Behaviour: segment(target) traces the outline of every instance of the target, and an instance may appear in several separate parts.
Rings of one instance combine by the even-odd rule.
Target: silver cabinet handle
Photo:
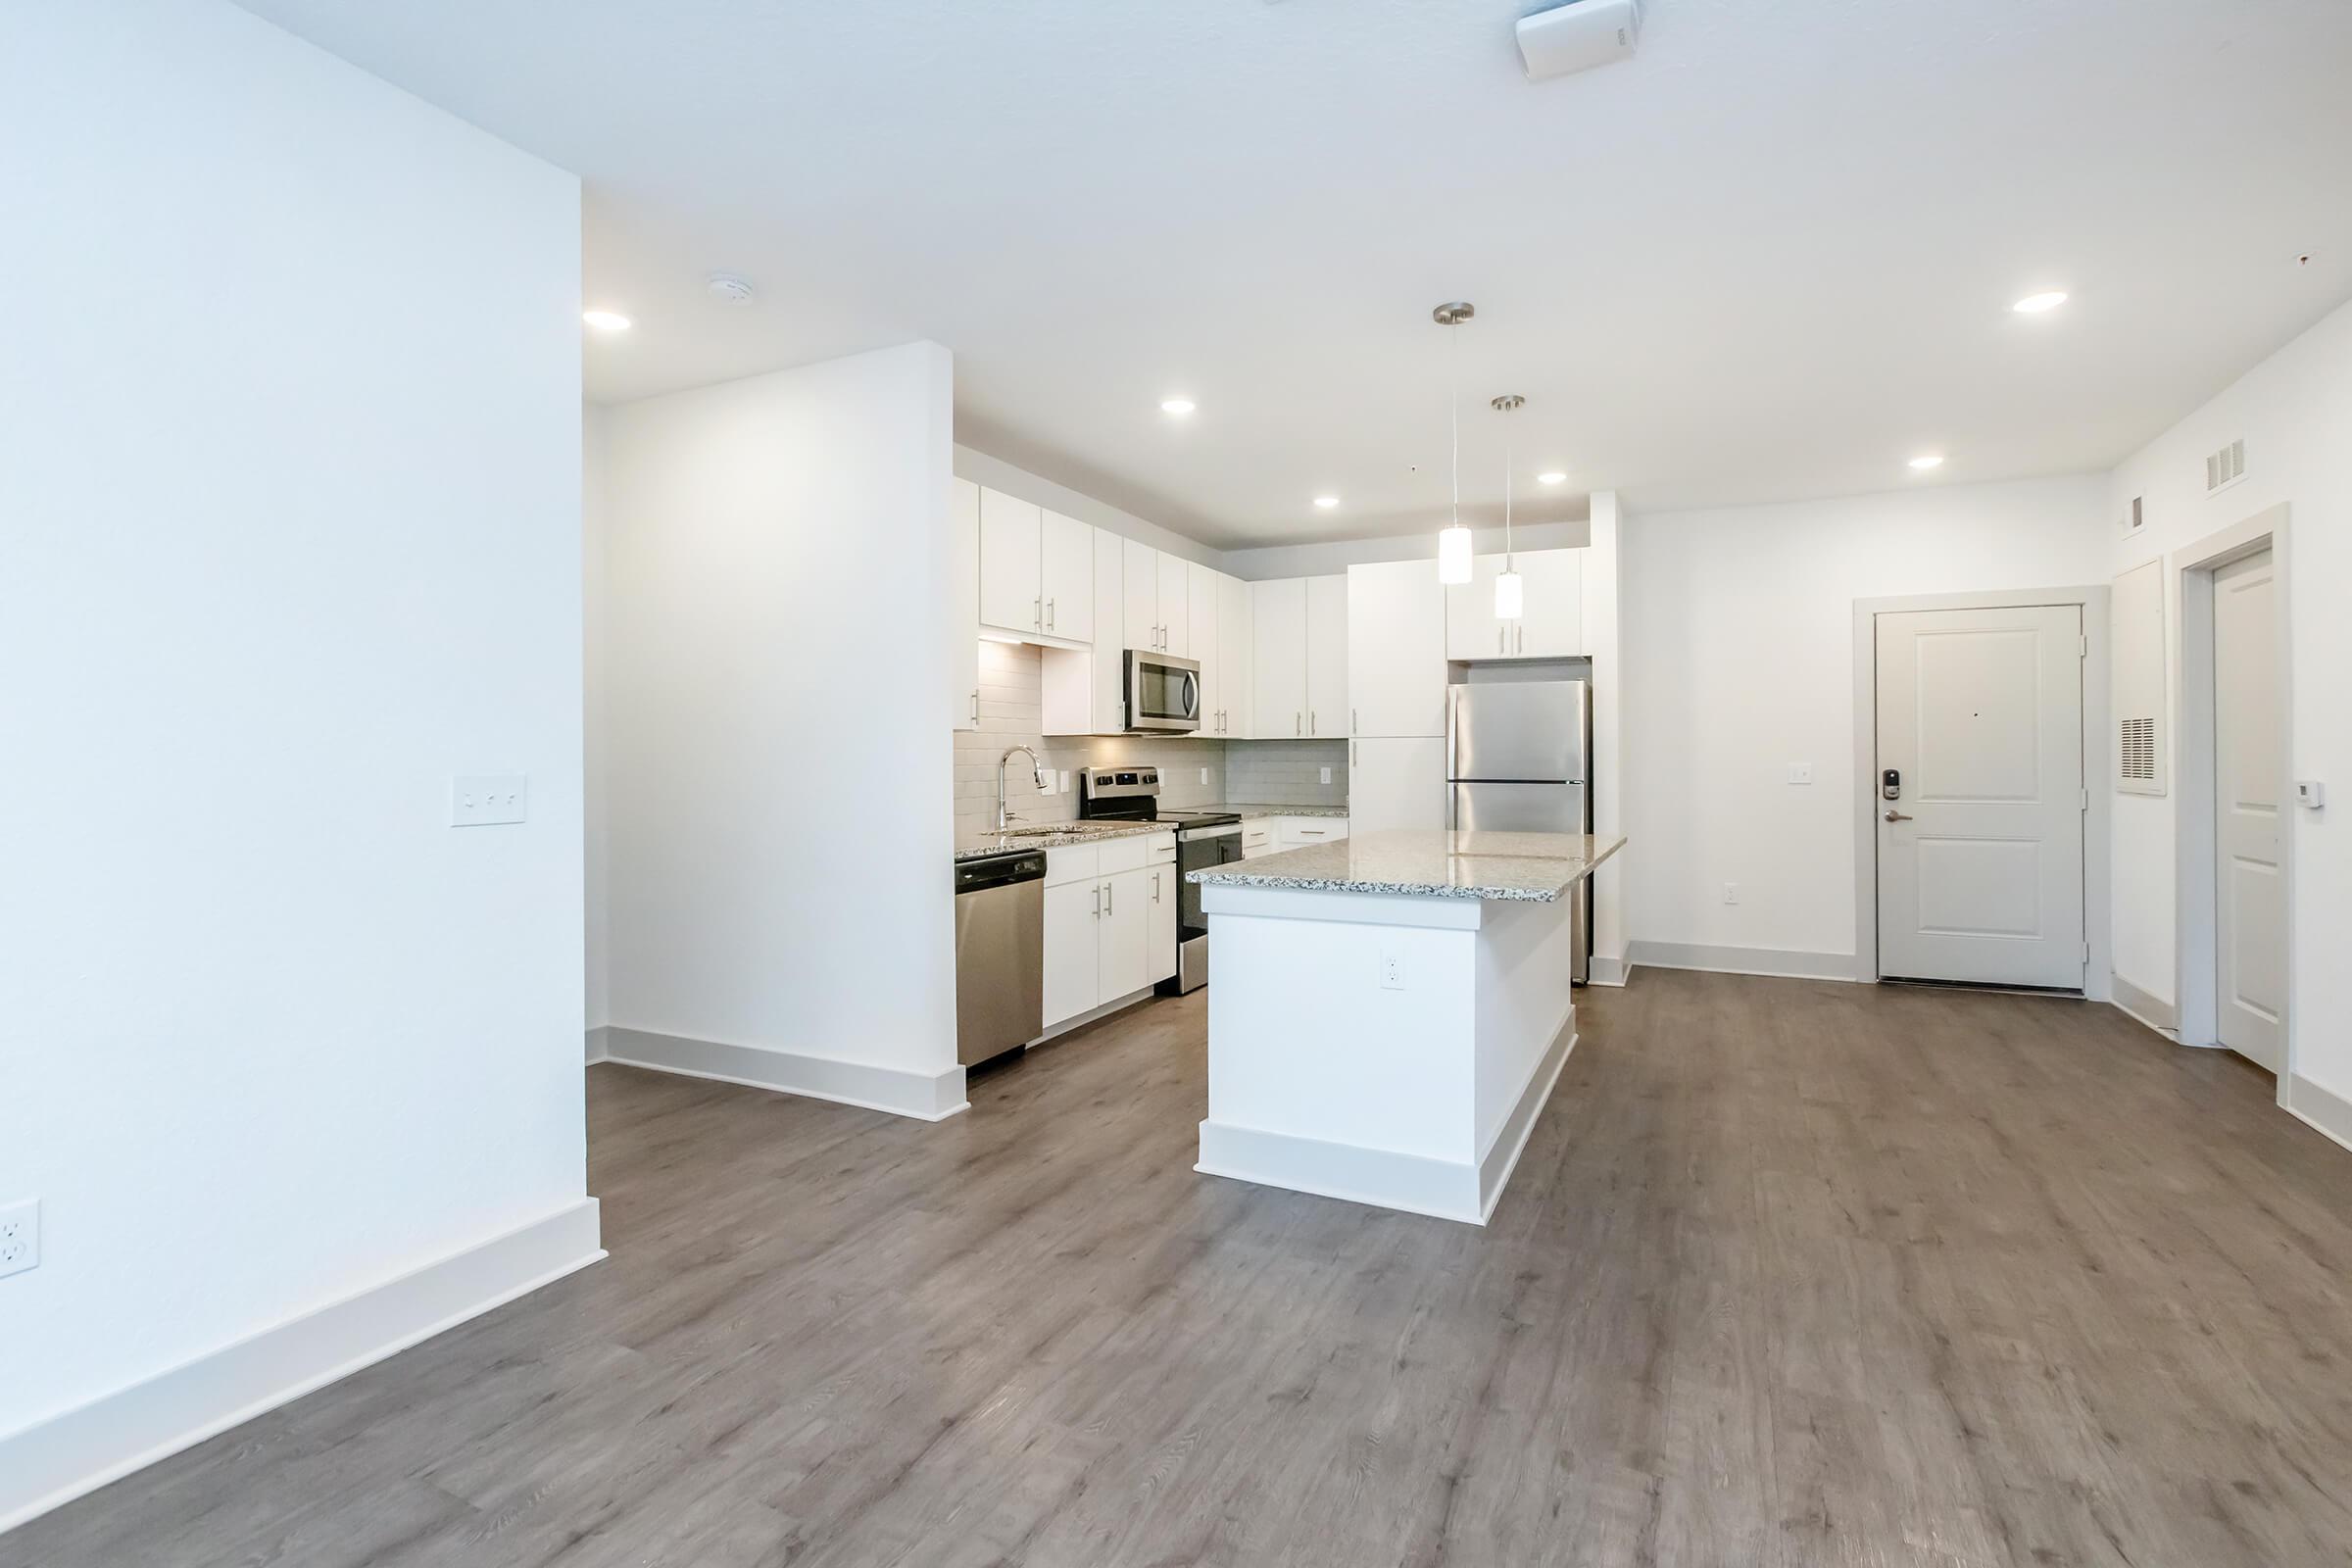
[[[1308,731],[1310,735],[1316,733],[1317,727],[1317,715],[1313,710],[1309,710],[1308,719]]]
[[[1094,903],[1093,915],[1099,919],[1102,913],[1102,885],[1099,884],[1094,887]]]
[[[1115,913],[1115,885],[1106,882],[1103,886],[1103,911],[1106,916]]]
[[[1350,726],[1351,732],[1360,732],[1360,721],[1358,717],[1358,710],[1351,706],[1350,712]]]
[[[1045,616],[1047,628],[1052,630],[1055,623],[1055,599],[1048,598],[1045,602]]]
[[[1517,629],[1516,651],[1524,653],[1524,625]]]
[[[1303,733],[1301,715],[1298,711],[1295,710],[1295,736],[1299,735]]]
[[[1889,808],[1885,814],[1885,820],[1888,822],[1908,821],[1915,820],[1912,816]]]
[[[1507,652],[1507,644],[1508,630],[1507,626],[1498,625],[1498,653]]]
[[[1152,879],[1153,890],[1152,897],[1154,903],[1163,902],[1161,896],[1161,873],[1154,871]]]
[[[972,723],[976,726],[979,721],[979,690],[974,688],[971,695],[971,713]]]

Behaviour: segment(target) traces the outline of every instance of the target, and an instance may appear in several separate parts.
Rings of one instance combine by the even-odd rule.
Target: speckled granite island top
[[[1625,845],[1622,837],[1538,833],[1422,830],[1400,830],[1370,833],[1190,873],[1188,880],[1202,885],[1523,902],[1553,902]]]
[[[1094,821],[1037,825],[1031,828],[1016,827],[1002,833],[990,832],[967,837],[956,843],[954,858],[956,861],[1021,851],[1060,848],[1098,843],[1109,839],[1174,831],[1173,823],[1149,821]]]

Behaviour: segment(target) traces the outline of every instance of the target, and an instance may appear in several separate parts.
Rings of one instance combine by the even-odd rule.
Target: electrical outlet
[[[1740,904],[1740,885],[1731,881],[1724,884],[1723,903],[1728,906]]]
[[[1790,763],[1788,767],[1787,782],[1790,785],[1811,785],[1814,781],[1812,763]]]
[[[1332,782],[1332,769],[1327,766],[1319,768],[1320,783],[1327,785]]]
[[[1400,990],[1405,989],[1404,969],[1400,956],[1394,953],[1384,953],[1380,959],[1380,985],[1382,989]]]
[[[518,824],[527,819],[527,774],[453,776],[451,784],[451,826]]]
[[[25,1200],[0,1209],[0,1278],[35,1268],[40,1261],[38,1200]]]
[[[1199,770],[1200,774],[1200,783],[1203,786],[1209,785],[1210,779],[1210,771],[1207,767],[1203,767]]]

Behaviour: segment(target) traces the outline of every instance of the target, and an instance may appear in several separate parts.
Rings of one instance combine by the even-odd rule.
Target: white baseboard
[[[1480,1164],[1480,1223],[1484,1223],[1492,1214],[1577,1041],[1572,1010],[1569,1018],[1538,1062]]]
[[[2151,1029],[2169,1038],[2178,1039],[2178,1013],[2174,1004],[2160,1000],[2120,975],[2112,976],[2112,1004]]]
[[[2288,1074],[2284,1081],[2281,1102],[2291,1114],[2345,1148],[2352,1149],[2352,1100],[2298,1074]]]
[[[806,1054],[694,1039],[608,1025],[605,1061],[782,1092],[934,1121],[967,1110],[964,1070],[959,1064],[940,1072],[926,1073]]]
[[[87,1403],[0,1438],[0,1533],[395,1353],[602,1258],[598,1201],[587,1197],[539,1220],[274,1325]]]
[[[1588,984],[1622,988],[1626,984],[1635,966],[1631,958],[1621,958],[1595,954],[1590,956],[1588,966]]]
[[[590,1065],[610,1059],[610,1047],[612,1031],[611,1026],[597,1026],[585,1030],[585,1064]]]
[[[1803,978],[1851,982],[1857,978],[1855,955],[1636,940],[1629,948],[1629,960],[1645,966],[1773,977]]]
[[[1205,1120],[1200,1123],[1200,1159],[1197,1172],[1477,1225],[1484,1223],[1479,1195],[1479,1169],[1471,1164]]]

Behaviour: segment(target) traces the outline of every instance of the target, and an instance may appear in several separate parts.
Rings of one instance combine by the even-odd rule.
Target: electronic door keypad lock
[[[1892,801],[1899,799],[1901,795],[1901,783],[1899,770],[1889,768],[1884,771],[1882,777],[1882,795],[1884,800]]]

